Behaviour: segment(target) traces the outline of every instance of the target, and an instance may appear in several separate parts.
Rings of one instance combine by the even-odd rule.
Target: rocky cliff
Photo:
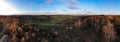
[[[1,25],[0,23],[1,30],[0,28],[1,33],[0,38],[2,39],[4,35],[8,35],[10,37],[10,41],[8,42],[120,42],[120,16],[106,16],[100,15],[102,16],[2,16],[1,15],[0,20]],[[41,24],[45,23],[44,24],[44,25]]]

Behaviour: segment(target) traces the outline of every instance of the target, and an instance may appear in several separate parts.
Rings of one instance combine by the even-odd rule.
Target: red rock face
[[[0,23],[4,24],[4,27],[1,33],[3,34],[1,35],[9,35],[11,38],[11,42],[23,42],[26,41],[24,42],[31,41],[30,39],[33,39],[35,37],[35,33],[32,31],[33,29],[29,24],[25,23],[18,18],[15,18],[11,16],[7,16],[9,17],[0,17]]]

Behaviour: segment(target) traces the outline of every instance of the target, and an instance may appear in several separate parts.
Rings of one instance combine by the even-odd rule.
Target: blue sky
[[[95,12],[102,13],[120,13],[119,10],[120,12],[120,0],[6,0],[7,2],[17,8],[18,10],[26,12],[68,12],[68,13],[72,12],[77,13],[85,11]]]

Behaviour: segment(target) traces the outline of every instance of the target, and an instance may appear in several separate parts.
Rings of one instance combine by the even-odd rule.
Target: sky
[[[18,13],[20,13],[24,12],[22,13],[27,12],[37,12],[40,13],[38,12],[43,13],[63,13],[61,14],[66,13],[71,13],[75,14],[76,12],[76,14],[85,13],[101,13],[99,14],[104,13],[113,13],[120,14],[120,7],[119,9],[120,5],[120,0],[4,0],[1,2],[5,1],[3,2],[10,5],[9,6],[16,8],[12,10],[17,10]],[[0,4],[1,7],[0,8],[3,7],[6,7],[1,5],[3,4]]]

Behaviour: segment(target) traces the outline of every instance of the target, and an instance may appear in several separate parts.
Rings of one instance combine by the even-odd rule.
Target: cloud
[[[68,5],[80,5],[78,1],[79,0],[58,0],[65,3]]]
[[[62,10],[60,11],[66,12],[68,10]]]
[[[62,2],[68,5],[80,5],[78,0],[58,0],[56,1]],[[45,4],[46,3],[48,3],[49,4],[55,1],[56,0],[46,0]]]
[[[11,5],[5,1],[4,0],[0,0],[0,15],[9,15],[19,13],[19,11]]]
[[[75,6],[67,6],[68,9],[73,10],[79,9],[79,7]]]
[[[70,4],[71,2],[71,5],[80,5],[78,1],[79,0],[71,0]]]
[[[71,2],[69,3],[67,7],[69,7],[67,8],[73,10],[80,9],[79,5],[80,7],[80,2],[79,4],[78,0],[71,0]]]
[[[79,5],[80,7],[80,4],[78,0],[59,0],[61,1],[65,3],[66,3],[67,6],[66,7],[71,10],[73,10],[80,9]]]
[[[49,4],[51,3],[55,0],[46,0],[46,2],[44,3]]]
[[[46,0],[45,4],[50,4],[54,2],[55,1],[57,1],[65,3],[66,7],[67,8],[71,10],[81,9],[80,8],[80,6],[79,8],[80,4],[78,0]]]

